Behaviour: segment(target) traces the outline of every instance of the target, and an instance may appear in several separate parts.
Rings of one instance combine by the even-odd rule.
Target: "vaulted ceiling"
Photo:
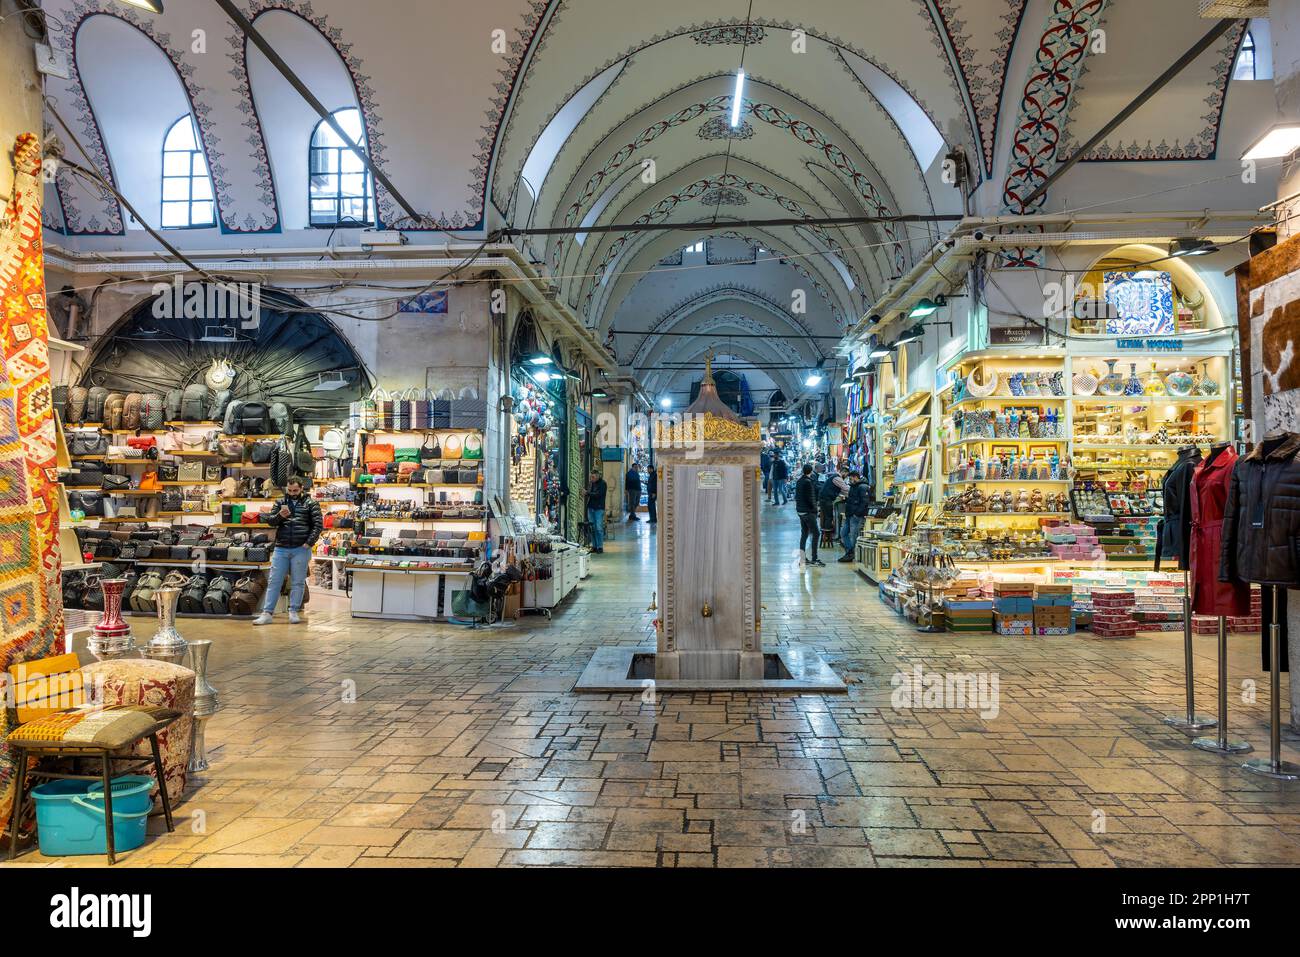
[[[831,353],[832,341],[945,230],[945,221],[826,227],[813,220],[850,216],[961,216],[967,203],[942,174],[945,153],[964,150],[979,184],[969,201],[977,213],[1029,212],[1022,201],[1052,169],[1209,29],[1189,0],[750,0],[492,0],[475,4],[421,0],[240,0],[243,10],[329,108],[360,107],[372,158],[423,215],[414,222],[380,189],[379,222],[412,231],[455,230],[460,239],[502,226],[584,228],[587,233],[528,237],[527,248],[557,281],[562,299],[656,390],[682,389],[705,350],[727,355],[762,387],[798,392],[801,367]],[[183,249],[322,239],[306,232],[306,145],[318,118],[210,0],[166,0],[163,15],[143,13],[115,0],[45,0],[52,43],[70,57],[71,77],[50,79],[47,94],[82,146],[67,142],[68,156],[102,171],[148,216],[157,214],[155,183],[162,135],[178,115],[192,109],[214,181],[219,226],[172,235]],[[1087,158],[1123,175],[1126,164],[1155,164],[1169,180],[1186,175],[1185,160],[1216,160],[1231,71],[1243,31],[1235,28]],[[64,244],[92,249],[143,241],[117,201],[63,171],[49,191],[47,225]],[[733,87],[742,58],[746,79],[738,123],[731,125]],[[706,230],[601,229],[659,223],[705,223]],[[756,227],[749,220],[806,219],[806,225]]]

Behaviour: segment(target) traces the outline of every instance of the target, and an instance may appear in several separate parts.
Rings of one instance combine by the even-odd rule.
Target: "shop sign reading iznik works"
[[[1137,336],[1168,335],[1176,331],[1172,281],[1168,272],[1110,272],[1104,274],[1105,297],[1114,314],[1107,320],[1107,334],[1119,336]]]

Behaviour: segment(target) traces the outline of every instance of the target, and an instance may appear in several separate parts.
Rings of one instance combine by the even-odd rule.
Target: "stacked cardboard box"
[[[995,631],[1001,635],[1032,635],[1034,630],[1034,584],[1030,582],[998,582],[993,585],[993,608],[995,615]]]
[[[944,604],[946,631],[954,633],[980,633],[987,634],[993,630],[993,602],[985,600],[956,600],[950,599]]]
[[[1133,590],[1105,589],[1094,589],[1092,595],[1093,611],[1091,631],[1099,637],[1130,637],[1136,634],[1139,624],[1133,617],[1133,609],[1135,605],[1135,596]]]
[[[1074,632],[1072,586],[1068,584],[1039,584],[1035,589],[1033,606],[1034,624],[1034,633],[1038,635],[1066,635]]]

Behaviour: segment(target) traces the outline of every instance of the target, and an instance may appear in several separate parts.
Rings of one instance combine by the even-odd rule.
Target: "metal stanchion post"
[[[1270,643],[1270,754],[1268,758],[1253,759],[1242,764],[1244,770],[1277,780],[1294,781],[1300,779],[1300,765],[1281,760],[1280,740],[1281,730],[1281,693],[1280,684],[1281,626],[1278,615],[1277,586],[1272,586],[1272,619],[1269,631]]]
[[[1211,717],[1197,715],[1195,709],[1192,620],[1189,571],[1184,569],[1184,594],[1183,599],[1186,701],[1186,716],[1169,716],[1164,719],[1165,724],[1187,731],[1198,731],[1214,728],[1218,722]]]
[[[1192,744],[1199,749],[1221,754],[1229,754],[1250,752],[1254,749],[1250,744],[1242,740],[1230,740],[1228,736],[1228,704],[1227,685],[1228,679],[1227,656],[1227,618],[1219,615],[1218,623],[1218,737],[1197,737]]]

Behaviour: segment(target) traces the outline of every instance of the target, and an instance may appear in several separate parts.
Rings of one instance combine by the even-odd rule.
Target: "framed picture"
[[[1028,454],[1030,458],[1040,458],[1049,461],[1053,454],[1057,453],[1059,447],[1054,444],[1040,444],[1038,445],[1030,445],[1028,449]]]
[[[1106,334],[1117,336],[1137,336],[1168,335],[1175,332],[1175,315],[1172,278],[1168,272],[1148,271],[1104,273],[1105,300],[1113,310],[1115,317],[1106,319]]]
[[[1019,456],[1020,448],[1019,444],[993,444],[990,448],[991,456],[996,458],[1004,456],[1009,457],[1015,457]]]
[[[903,432],[899,448],[900,454],[908,453],[920,447],[924,442],[928,426],[926,422],[922,421],[905,428]]]
[[[925,478],[925,474],[928,461],[928,449],[921,449],[898,458],[894,480],[900,484],[919,481]]]

